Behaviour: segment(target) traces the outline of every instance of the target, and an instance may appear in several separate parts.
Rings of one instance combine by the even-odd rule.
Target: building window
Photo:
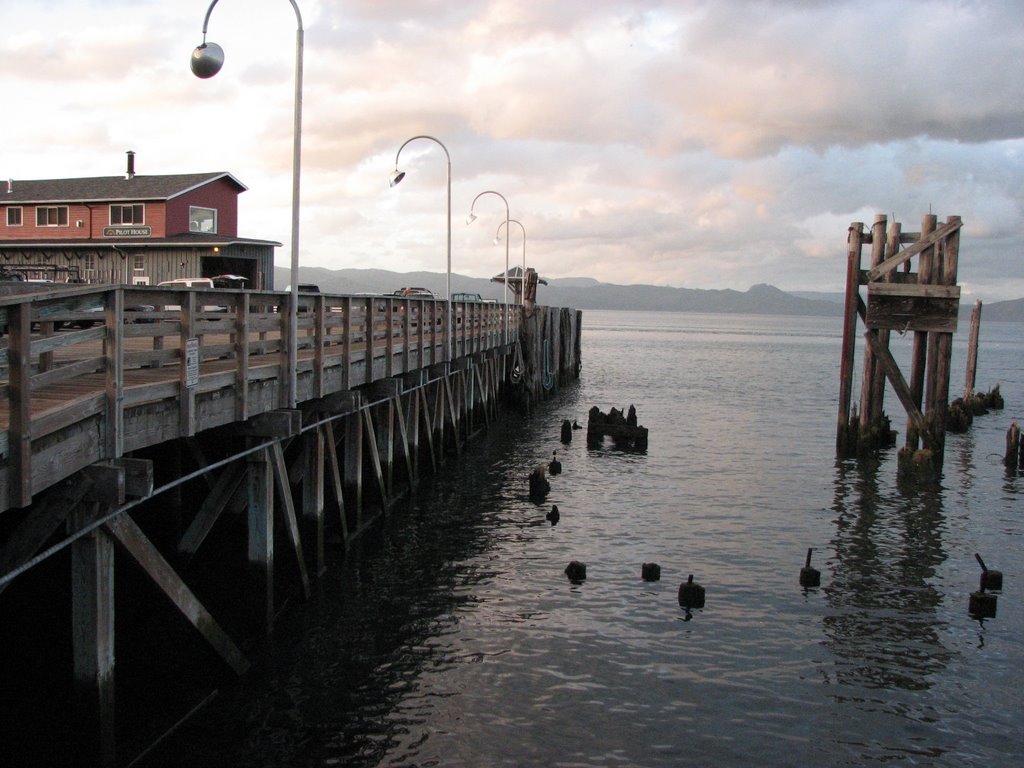
[[[96,269],[96,257],[92,254],[88,254],[84,256],[83,275],[87,280],[95,279],[97,274]]]
[[[22,207],[8,207],[6,210],[6,220],[7,226],[13,227],[22,226],[23,222],[22,215]]]
[[[50,207],[36,207],[36,226],[41,227],[49,227],[68,226],[69,212],[68,206],[54,206]]]
[[[143,204],[132,204],[128,205],[110,205],[110,226],[123,225],[140,225],[145,223]]]
[[[139,254],[133,255],[133,270],[136,272],[145,272],[145,261],[143,256]]]
[[[213,234],[217,233],[217,213],[216,209],[197,207],[192,206],[189,210],[189,231]]]

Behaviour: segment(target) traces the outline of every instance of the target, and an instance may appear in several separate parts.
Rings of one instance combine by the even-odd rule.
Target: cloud
[[[471,200],[483,189],[499,190],[527,229],[527,259],[548,277],[591,276],[601,280],[715,288],[771,283],[787,289],[841,290],[845,274],[845,237],[850,222],[886,213],[916,231],[925,212],[964,217],[960,278],[972,289],[1000,299],[1024,295],[1019,259],[1024,145],[1024,7],[1017,3],[928,0],[902,3],[740,0],[547,2],[498,0],[469,4],[445,0],[300,0],[304,26],[302,261],[311,265],[440,270],[445,260],[445,169],[443,151],[426,141],[411,143],[401,154],[407,179],[395,190],[386,185],[399,146],[410,137],[429,134],[451,152],[453,269],[482,277],[499,271],[505,250],[490,243],[505,211],[490,199],[472,228],[463,223]],[[239,203],[244,234],[289,242],[295,18],[287,4],[226,1],[217,4],[207,37],[225,47],[227,61],[221,75],[204,82],[190,76],[184,60],[198,42],[207,2],[48,0],[29,9],[7,3],[0,9],[7,103],[25,104],[21,119],[6,124],[6,176],[36,178],[120,173],[125,149],[137,150],[140,173],[229,170],[250,187]]]

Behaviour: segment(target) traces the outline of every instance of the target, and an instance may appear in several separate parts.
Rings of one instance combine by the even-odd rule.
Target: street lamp
[[[504,323],[505,325],[504,342],[507,346],[509,342],[509,313],[508,290],[509,254],[509,247],[508,238],[506,238],[505,258],[504,291]],[[478,194],[474,199],[471,205],[470,215],[467,218],[467,226],[477,218],[473,212],[476,201],[481,197],[488,194],[496,195],[504,202],[506,213],[505,224],[507,230],[509,219],[509,207],[506,198],[498,192],[492,190],[488,190]]]
[[[418,135],[407,140],[399,147],[395,161],[395,169],[389,179],[389,186],[394,187],[404,179],[405,172],[398,169],[399,156],[406,145],[417,139],[425,139],[437,143],[445,153],[447,164],[447,237],[446,264],[446,282],[445,287],[447,322],[446,327],[446,335],[447,361],[451,361],[453,357],[453,324],[451,300],[451,164],[450,155],[444,144],[435,137],[426,135]]]
[[[526,230],[522,223],[518,220],[510,219],[507,223],[516,223],[522,231],[523,239],[522,247],[523,251],[523,259],[522,272],[520,304],[525,306],[526,270]],[[494,245],[497,245],[501,239],[500,233],[503,225],[507,227],[505,221],[498,226],[494,240]]]
[[[288,366],[289,370],[288,395],[289,407],[295,408],[297,400],[298,295],[300,178],[301,148],[302,79],[303,69],[303,29],[301,15],[296,0],[288,0],[295,13],[297,25],[295,59],[292,178],[291,265],[291,282],[290,289]],[[202,43],[193,51],[190,64],[193,73],[199,78],[206,79],[214,76],[219,72],[224,62],[224,51],[217,43],[207,43],[206,36],[211,13],[219,0],[212,0],[205,15],[202,30]]]

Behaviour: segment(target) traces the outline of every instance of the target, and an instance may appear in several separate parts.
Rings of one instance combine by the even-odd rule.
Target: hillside
[[[588,278],[551,279],[548,285],[538,286],[539,303],[587,310],[602,309],[811,316],[840,316],[842,312],[842,294],[805,292],[789,293],[769,285],[758,284],[745,291],[688,289],[649,285],[619,285],[604,283]],[[443,297],[445,291],[445,274],[433,272],[401,273],[375,269],[348,269],[300,268],[300,280],[304,283],[315,283],[326,293],[357,294],[363,293],[386,294],[405,286],[424,287]],[[474,278],[452,274],[452,292],[476,292],[485,298],[503,300],[503,287],[484,278]],[[996,321],[1024,322],[1024,298],[983,305],[983,320]],[[289,284],[289,269],[278,267],[275,271],[275,284],[282,289]],[[973,302],[963,301],[961,308],[961,316],[969,316]]]
[[[585,309],[606,309],[832,316],[841,314],[841,307],[830,301],[799,298],[767,285],[757,285],[744,292],[732,290],[700,290],[647,285],[618,285],[603,283],[587,278],[551,279],[548,285],[539,286],[538,299],[541,303]],[[366,293],[390,293],[403,286],[422,286],[443,297],[445,274],[429,272],[400,273],[374,269],[353,269],[331,270],[320,268],[300,268],[301,283],[316,283],[324,292],[353,294]],[[474,278],[452,274],[452,292],[475,292],[486,298],[503,300],[503,286],[483,278]],[[283,290],[289,283],[289,269],[277,267],[275,271],[275,284]]]

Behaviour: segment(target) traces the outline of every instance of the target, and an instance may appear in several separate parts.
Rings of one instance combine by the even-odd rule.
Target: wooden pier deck
[[[580,314],[570,309],[470,302],[453,304],[410,298],[299,294],[296,338],[290,338],[289,294],[277,292],[15,284],[0,286],[0,566],[0,628],[22,633],[8,648],[27,646],[55,672],[70,668],[64,686],[23,680],[17,654],[0,654],[0,673],[16,706],[18,740],[7,753],[34,755],[34,742],[51,739],[53,699],[74,699],[75,718],[66,725],[72,751],[93,765],[120,765],[145,735],[119,731],[115,695],[115,627],[123,651],[148,659],[149,645],[114,612],[115,563],[130,559],[138,568],[119,570],[118,588],[153,595],[148,579],[190,625],[223,666],[241,675],[249,666],[242,641],[272,631],[281,589],[311,595],[310,584],[324,569],[327,534],[345,547],[398,499],[415,489],[422,470],[437,469],[447,453],[459,453],[470,436],[494,423],[502,395],[539,399],[580,374]],[[231,594],[213,606],[194,592],[198,571],[228,568],[218,581]],[[71,616],[57,619],[67,636],[55,637],[40,619],[70,593]],[[148,612],[133,605],[132,616]]]

